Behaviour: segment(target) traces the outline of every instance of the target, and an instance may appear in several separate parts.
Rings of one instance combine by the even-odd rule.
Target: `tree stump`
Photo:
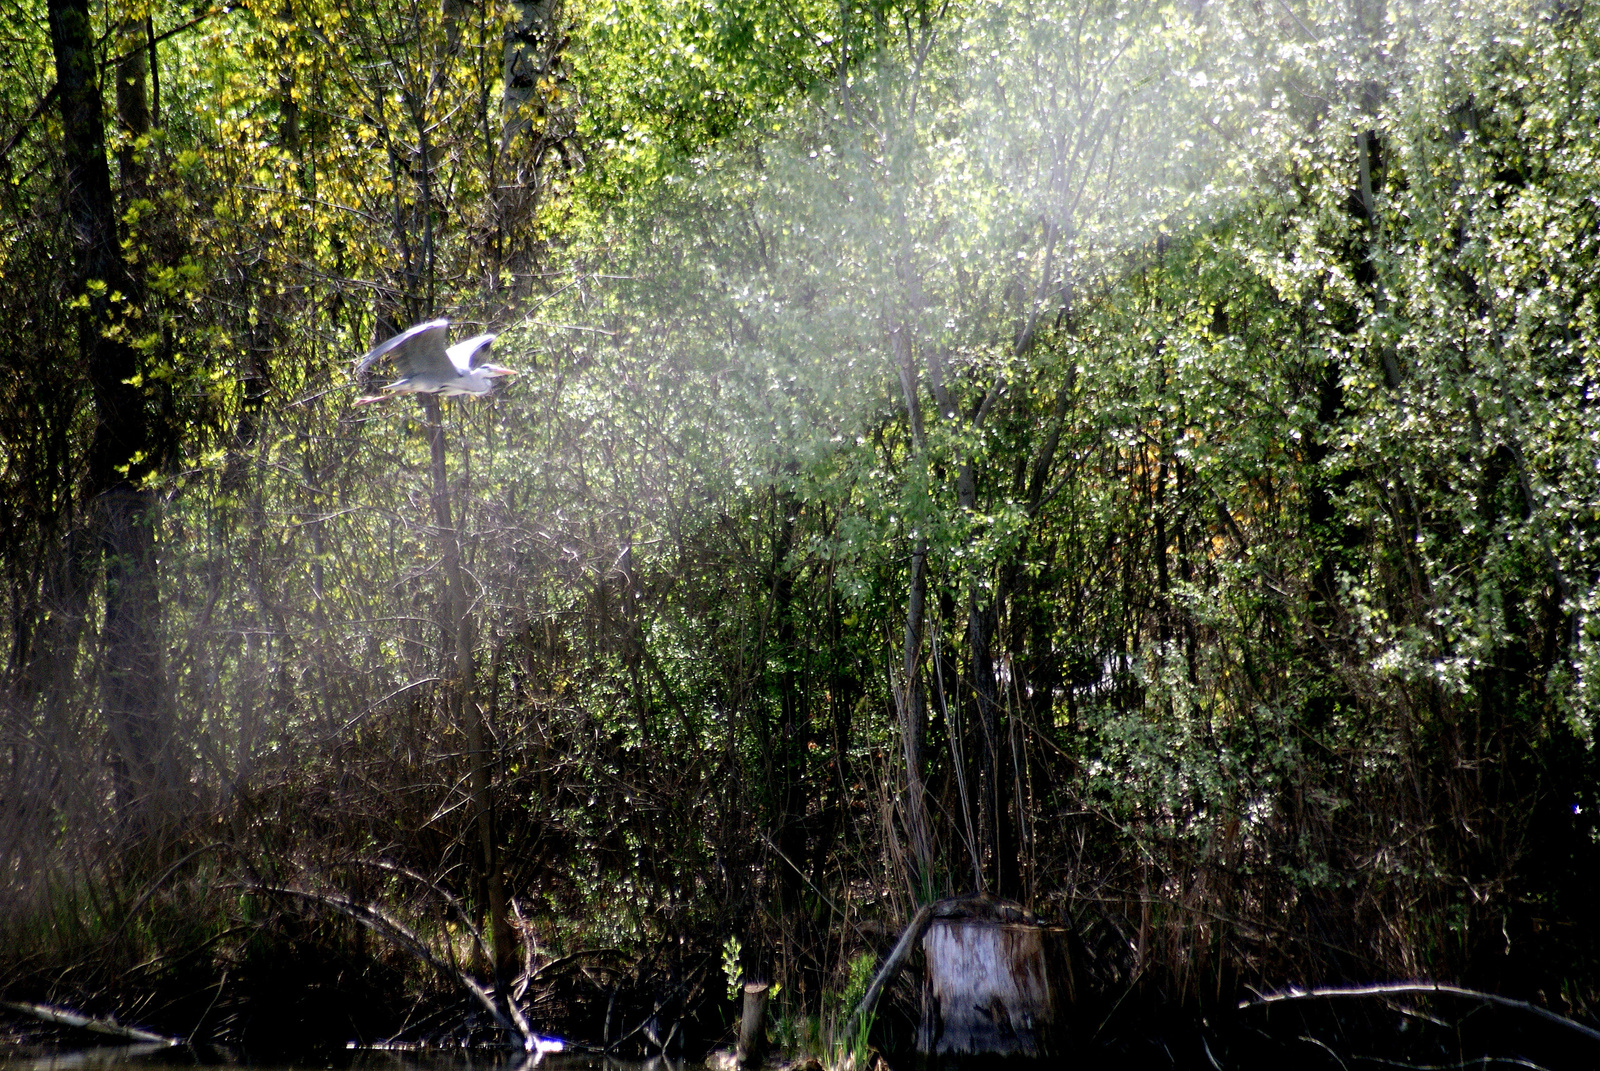
[[[1053,1058],[1062,1054],[1067,1012],[1075,996],[1067,929],[1043,925],[1014,904],[974,899],[959,903],[965,911],[937,911],[922,939],[925,966],[921,1020],[914,1043],[919,1054],[932,1058],[993,1057]]]

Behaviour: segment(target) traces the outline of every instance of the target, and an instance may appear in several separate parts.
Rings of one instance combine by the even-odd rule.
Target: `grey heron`
[[[382,388],[383,394],[357,399],[356,404],[367,404],[406,393],[439,395],[446,397],[464,395],[480,396],[489,393],[494,378],[517,374],[514,370],[484,360],[496,334],[481,334],[447,347],[449,320],[439,319],[418,324],[374,347],[357,361],[355,373],[358,377],[378,362],[387,359],[399,375],[398,379]]]

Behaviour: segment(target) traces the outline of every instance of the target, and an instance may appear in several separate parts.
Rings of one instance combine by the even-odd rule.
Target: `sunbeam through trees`
[[[921,997],[907,975],[853,1016],[879,963],[921,907],[1043,927],[1074,1004],[1063,1030],[1109,1052],[1138,1051],[1146,1022],[1255,1023],[1249,991],[1424,981],[1483,990],[1592,1023],[1600,986],[1600,934],[1589,917],[1600,872],[1600,133],[1600,13],[1579,3],[1468,0],[943,0],[294,0],[161,6],[142,0],[16,0],[0,64],[0,638],[0,997],[138,1019],[167,1035],[262,1047],[294,1021],[310,1041],[531,1039],[550,1029],[614,1052],[701,1052],[734,1042],[739,978],[770,1007],[778,1049],[840,1060],[913,1047]],[[412,323],[447,318],[520,372],[480,397],[373,400],[361,356]]]

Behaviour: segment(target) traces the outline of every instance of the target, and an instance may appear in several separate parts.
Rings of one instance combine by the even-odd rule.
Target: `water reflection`
[[[660,1057],[644,1060],[624,1060],[598,1054],[568,1052],[533,1055],[509,1052],[459,1050],[450,1051],[350,1050],[310,1061],[276,1060],[260,1062],[211,1054],[206,1059],[190,1048],[154,1043],[121,1046],[103,1046],[67,1051],[7,1052],[0,1048],[0,1071],[194,1071],[200,1067],[239,1068],[251,1071],[690,1071],[705,1065]]]
[[[37,1053],[20,1053],[10,1054],[0,1051],[0,1069],[7,1071],[78,1071],[83,1068],[96,1071],[138,1065],[143,1058],[168,1051],[172,1046],[159,1042],[120,1046],[108,1045],[79,1050],[41,1054]]]

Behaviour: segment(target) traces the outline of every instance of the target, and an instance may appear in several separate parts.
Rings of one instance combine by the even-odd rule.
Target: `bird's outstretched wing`
[[[447,355],[459,374],[465,376],[481,363],[489,351],[489,345],[498,336],[495,334],[482,334],[465,340],[448,348]]]
[[[358,376],[381,360],[389,359],[399,374],[406,377],[431,374],[442,379],[454,378],[458,374],[445,350],[449,321],[444,318],[416,325],[373,348],[357,362],[356,372]]]

